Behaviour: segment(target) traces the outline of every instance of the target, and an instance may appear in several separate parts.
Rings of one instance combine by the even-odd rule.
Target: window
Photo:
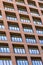
[[[22,38],[21,35],[16,34],[12,34],[14,35],[11,35],[11,40],[14,42],[22,42]]]
[[[9,53],[10,52],[9,47],[5,45],[4,47],[4,45],[2,46],[1,44],[0,49],[0,53]]]
[[[9,59],[5,58],[0,58],[0,65],[12,65],[12,61],[8,58]]]
[[[30,20],[28,16],[21,15],[20,17],[21,21],[22,22],[26,23],[30,23]]]
[[[34,47],[29,47],[29,53],[32,54],[39,54],[39,51],[37,47],[33,46]]]
[[[29,25],[23,25],[23,31],[26,32],[33,33],[33,30],[31,26]]]
[[[18,31],[20,31],[18,24],[11,23],[7,24],[9,25],[9,30]]]
[[[18,46],[19,47],[15,46],[17,47],[14,47],[14,52],[17,54],[25,54],[25,50],[24,47],[22,47]]]
[[[29,43],[36,43],[36,40],[34,36],[29,36],[31,35],[27,36],[26,34],[26,42]]]
[[[17,65],[28,65],[28,61],[25,59],[17,59]]]

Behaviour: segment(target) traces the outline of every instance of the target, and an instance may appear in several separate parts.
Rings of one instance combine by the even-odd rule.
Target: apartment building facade
[[[0,0],[0,65],[43,65],[43,0]]]

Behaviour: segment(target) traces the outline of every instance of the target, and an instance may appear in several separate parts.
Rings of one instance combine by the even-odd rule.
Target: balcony
[[[43,2],[43,0],[38,0],[41,2]]]
[[[24,0],[16,0],[16,2],[23,4],[24,2]]]
[[[9,25],[9,30],[16,31],[20,31],[18,24],[14,24],[13,22],[13,24],[11,23],[7,24]]]
[[[12,42],[22,42],[22,38],[21,35],[16,34],[12,34],[14,35],[11,35],[11,38]]]
[[[3,65],[12,65],[12,63],[11,58],[10,60],[7,56],[7,58],[0,58],[0,64]]]
[[[39,40],[40,42],[40,44],[43,44],[43,39]]]
[[[36,27],[36,30],[37,34],[43,34],[43,28],[41,27]]]
[[[42,54],[43,52],[43,46],[41,47],[42,49]]]
[[[34,47],[30,46],[32,47],[29,47],[29,53],[31,54],[35,54],[35,55],[39,54],[39,52],[38,48],[33,46]]]
[[[4,9],[10,11],[14,11],[14,7],[13,4],[5,3],[3,3],[4,7]]]
[[[36,7],[35,1],[28,1],[28,5],[31,7]]]
[[[26,7],[21,6],[17,6],[19,13],[27,14],[27,12]]]
[[[0,15],[0,20],[2,17],[2,15]]]
[[[0,34],[0,40],[5,41],[7,40],[7,38],[5,34],[1,33]]]
[[[25,15],[21,16],[20,15],[21,22],[28,23],[30,23],[30,20],[28,16],[23,16]]]
[[[4,29],[5,28],[2,21],[0,21],[0,29]]]
[[[12,2],[14,0],[7,0],[8,2]]]
[[[43,17],[43,10],[41,12]]]
[[[23,25],[23,30],[24,32],[33,33],[33,30],[31,26],[27,25]]]
[[[33,59],[32,61],[32,65],[43,65],[42,61],[39,59]]]
[[[42,23],[38,21],[34,21],[34,24],[38,25],[36,24],[41,25],[42,25]]]
[[[43,34],[43,31],[37,30],[37,32],[36,30],[37,34]]]
[[[37,25],[42,25],[41,19],[36,17],[37,18],[33,17],[33,21],[35,25],[39,24]]]
[[[10,53],[9,47],[5,45],[2,46],[1,44],[0,49],[0,53]]]
[[[19,54],[25,54],[25,50],[23,46],[22,47],[20,46],[14,46],[14,53]]]
[[[30,36],[26,36],[26,43],[32,43],[32,44],[36,43],[36,40],[34,36],[28,35]]]
[[[39,40],[40,44],[43,44],[43,37],[39,36]]]
[[[42,11],[43,9],[43,4],[41,3],[39,3],[39,6]]]
[[[38,10],[36,9],[30,8],[30,12],[32,16],[39,16]]]
[[[0,20],[2,17],[1,11],[0,10]]]
[[[17,21],[16,15],[13,13],[6,13],[6,16],[7,20],[16,21]]]
[[[29,65],[27,59],[17,59],[17,65]]]

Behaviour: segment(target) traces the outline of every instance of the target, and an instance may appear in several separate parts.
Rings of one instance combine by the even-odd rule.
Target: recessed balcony
[[[31,54],[35,54],[35,55],[39,54],[39,50],[38,47],[34,46],[30,46],[29,49],[29,53]]]
[[[16,15],[13,13],[6,13],[6,16],[7,20],[16,21],[17,21]]]
[[[29,35],[27,36],[26,37],[26,43],[30,43],[35,44],[36,42],[36,40],[34,36]]]
[[[17,5],[17,6],[19,13],[27,14],[27,10],[26,7],[20,6]]]
[[[24,32],[33,33],[33,30],[31,26],[29,25],[23,25],[23,30]]]
[[[20,45],[16,46],[18,45],[14,46],[16,45],[13,46],[14,52],[14,53],[19,54],[25,54],[25,50],[23,46],[18,46]]]
[[[20,29],[18,25],[18,24],[11,23],[7,24],[9,25],[9,30],[16,31],[20,31]]]
[[[4,9],[10,11],[14,11],[14,7],[13,4],[5,3],[3,3],[4,7]]]
[[[40,16],[37,9],[30,8],[30,14],[33,16]]]
[[[11,41],[14,42],[22,42],[22,38],[21,35],[17,34],[13,34],[12,36],[11,34]]]
[[[28,16],[21,15],[20,18],[21,22],[28,23],[30,23],[30,20]]]

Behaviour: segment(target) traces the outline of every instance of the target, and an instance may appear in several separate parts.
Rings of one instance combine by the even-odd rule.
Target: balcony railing
[[[3,41],[7,40],[7,37],[2,35],[0,35],[0,40],[4,40]]]
[[[43,2],[43,0],[38,0],[41,1]]]
[[[28,29],[24,28],[24,32],[34,33],[33,32],[33,30],[32,29]]]
[[[2,15],[0,15],[0,20],[2,17]]]
[[[19,31],[21,30],[17,27],[9,26],[9,30],[18,31]]]
[[[34,24],[42,25],[42,23],[37,21],[34,21]]]
[[[31,15],[39,16],[39,14],[34,12],[31,12]]]
[[[14,8],[9,7],[5,7],[5,11],[6,10],[14,11]]]
[[[41,60],[32,60],[32,65],[43,65]]]
[[[20,59],[20,61],[18,58],[17,63],[17,65],[28,65],[28,61],[24,59]]]
[[[37,7],[32,3],[34,2],[27,4],[31,7]]]
[[[36,5],[34,1],[28,1],[28,5],[32,7],[36,7]]]
[[[7,16],[7,19],[10,20],[16,21],[18,19],[15,17]]]
[[[25,54],[25,49],[20,47],[18,48],[17,46],[15,49],[14,47],[14,52],[17,54]]]
[[[30,20],[22,19],[21,18],[21,22],[31,23],[30,22]]]
[[[3,24],[0,24],[0,29],[4,29],[5,28]]]
[[[39,54],[39,50],[37,49],[29,49],[30,54]]]
[[[8,0],[6,1],[11,2],[13,0]]]
[[[43,44],[43,40],[40,40],[40,44]]]
[[[0,59],[0,64],[3,65],[12,65],[12,61],[11,60],[6,58],[5,59],[1,58],[3,59]]]
[[[15,42],[22,42],[22,38],[18,37],[11,37],[12,41]]]
[[[27,11],[22,10],[18,10],[20,14],[21,13],[27,14]]]
[[[22,3],[23,5],[24,1],[25,0],[18,0],[15,2]]]
[[[33,39],[26,38],[26,42],[29,43],[36,43],[36,41],[37,40]]]
[[[0,53],[9,53],[10,51],[8,47],[6,46],[0,46]]]
[[[36,30],[38,31],[35,31],[39,34],[43,34],[43,31]]]

